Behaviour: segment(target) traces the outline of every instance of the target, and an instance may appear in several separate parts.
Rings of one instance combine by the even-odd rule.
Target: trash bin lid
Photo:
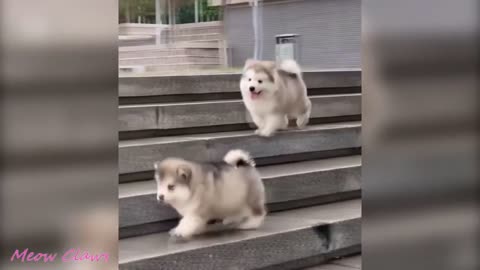
[[[282,35],[277,35],[274,37],[279,38],[284,38],[291,37],[300,36],[297,34],[280,34]]]

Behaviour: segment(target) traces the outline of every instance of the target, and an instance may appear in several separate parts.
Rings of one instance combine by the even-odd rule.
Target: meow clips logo
[[[30,253],[28,247],[21,252],[17,249],[15,250],[10,259],[11,262],[17,261],[24,262],[40,262],[44,263],[53,262],[60,258],[62,262],[79,262],[83,261],[100,262],[108,262],[109,258],[109,253],[94,254],[78,249],[72,248],[63,253],[61,257],[57,257],[58,253],[38,253],[30,251]]]

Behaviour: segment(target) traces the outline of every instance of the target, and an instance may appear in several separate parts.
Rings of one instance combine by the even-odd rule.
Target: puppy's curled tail
[[[280,63],[279,69],[289,73],[295,74],[299,76],[301,76],[302,71],[301,70],[300,66],[298,64],[295,60],[287,59],[289,60],[285,60]]]
[[[233,150],[230,150],[224,157],[224,161],[229,164],[236,167],[247,166],[255,167],[255,163],[249,153],[243,150],[237,149]]]

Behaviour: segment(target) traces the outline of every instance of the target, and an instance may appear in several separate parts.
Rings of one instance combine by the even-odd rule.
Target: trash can
[[[298,61],[299,51],[299,35],[295,34],[281,34],[283,35],[279,35],[275,36],[276,41],[276,45],[275,49],[276,53],[276,62],[280,62],[284,60],[291,59]]]

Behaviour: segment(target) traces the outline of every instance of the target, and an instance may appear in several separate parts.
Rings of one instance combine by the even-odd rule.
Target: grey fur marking
[[[234,167],[229,164],[225,162],[205,162],[207,163],[202,163],[200,164],[203,172],[207,175],[211,172],[215,181],[221,180],[221,175],[222,171],[225,171],[234,168]]]

